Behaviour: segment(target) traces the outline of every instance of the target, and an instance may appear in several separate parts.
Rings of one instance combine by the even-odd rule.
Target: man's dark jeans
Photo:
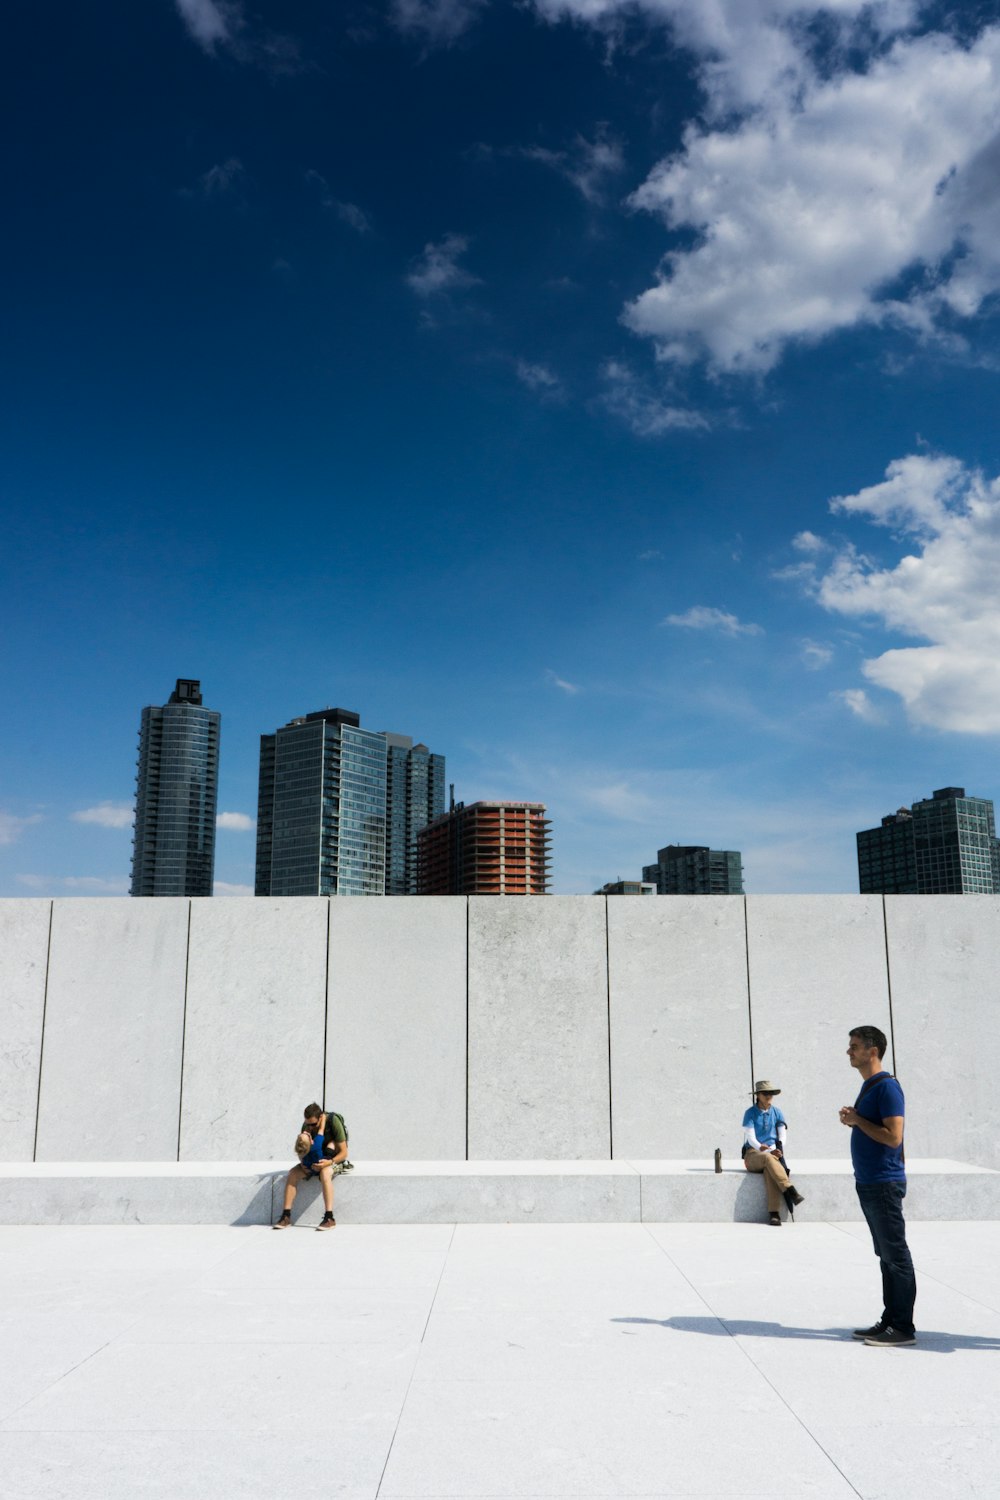
[[[881,1263],[885,1321],[894,1328],[906,1333],[914,1332],[913,1311],[916,1294],[916,1283],[912,1259],[905,1239],[905,1225],[902,1208],[906,1190],[906,1182],[884,1182],[875,1184],[856,1184],[858,1198],[873,1238],[874,1250]]]

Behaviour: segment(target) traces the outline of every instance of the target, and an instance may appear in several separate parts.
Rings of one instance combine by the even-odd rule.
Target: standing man
[[[771,1102],[782,1091],[768,1080],[758,1080],[755,1084],[755,1102],[745,1113],[743,1119],[744,1142],[742,1150],[744,1165],[748,1171],[764,1174],[767,1196],[769,1226],[781,1227],[780,1202],[784,1196],[790,1217],[794,1218],[794,1208],[805,1200],[790,1181],[784,1162],[783,1149],[787,1126],[783,1112]]]
[[[903,1209],[906,1185],[903,1145],[905,1107],[903,1092],[897,1080],[881,1067],[888,1039],[876,1026],[861,1026],[850,1030],[847,1054],[852,1066],[857,1069],[864,1083],[854,1105],[840,1107],[840,1122],[852,1129],[851,1150],[857,1193],[881,1264],[884,1308],[879,1321],[869,1328],[854,1330],[853,1337],[872,1347],[899,1347],[916,1343],[913,1319],[916,1285],[912,1258],[906,1242]]]

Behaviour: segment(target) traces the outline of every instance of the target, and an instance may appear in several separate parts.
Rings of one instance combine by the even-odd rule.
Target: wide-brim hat
[[[781,1089],[769,1080],[758,1080],[755,1084],[753,1092],[755,1096],[762,1093],[777,1095],[781,1093]]]

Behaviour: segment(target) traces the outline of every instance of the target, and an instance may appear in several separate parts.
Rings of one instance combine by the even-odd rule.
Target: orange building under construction
[[[550,827],[544,804],[503,801],[480,801],[467,805],[460,803],[419,831],[417,849],[417,892],[428,895],[543,895],[548,894]]]

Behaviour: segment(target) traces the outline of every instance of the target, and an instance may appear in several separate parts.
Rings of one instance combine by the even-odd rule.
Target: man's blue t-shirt
[[[906,1178],[902,1147],[894,1148],[874,1141],[855,1125],[851,1134],[851,1155],[856,1181],[863,1186],[883,1182],[905,1182]],[[881,1124],[884,1119],[905,1116],[904,1095],[898,1081],[887,1072],[882,1072],[867,1080],[854,1106],[857,1113],[871,1123]]]
[[[787,1123],[780,1108],[772,1105],[765,1111],[760,1109],[756,1103],[745,1111],[742,1124],[744,1129],[750,1127],[758,1144],[775,1146],[777,1142],[777,1126]]]

